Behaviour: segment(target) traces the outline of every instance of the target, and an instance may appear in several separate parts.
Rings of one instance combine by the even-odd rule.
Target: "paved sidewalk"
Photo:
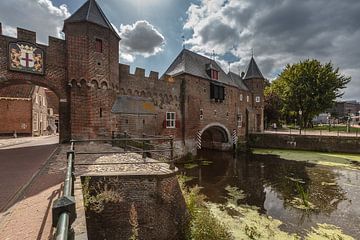
[[[9,138],[0,138],[0,149],[4,149],[12,146],[16,146],[21,144],[32,143],[39,141],[39,142],[43,142],[47,140],[47,139],[51,139],[58,138],[58,136],[54,135],[48,135],[48,136],[30,137]]]
[[[64,179],[64,174],[66,167],[66,156],[63,149],[68,150],[68,145],[61,145],[58,152],[48,163],[42,170],[38,176],[25,192],[22,198],[14,205],[0,216],[0,240],[30,240],[51,239],[53,234],[51,209],[53,201],[61,195],[62,191],[62,186]]]

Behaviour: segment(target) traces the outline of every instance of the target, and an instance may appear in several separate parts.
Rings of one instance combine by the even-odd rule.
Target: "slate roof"
[[[254,58],[252,57],[248,66],[244,79],[259,78],[264,79],[264,78]]]
[[[13,85],[5,87],[0,89],[0,98],[32,98],[32,96],[35,86],[31,85],[21,84],[23,85]]]
[[[239,87],[241,89],[246,90],[244,91],[249,91],[249,90],[245,83],[244,83],[242,78],[238,74],[231,72],[229,72],[228,75]]]
[[[151,99],[147,98],[132,96],[119,96],[116,100],[112,108],[111,112],[117,114],[127,114],[146,115],[155,115],[156,113],[155,107]]]
[[[198,54],[187,49],[183,49],[180,53],[172,63],[168,69],[166,70],[165,75],[174,76],[179,75],[185,73],[202,78],[211,80],[211,79],[206,72],[206,65],[211,64],[213,68],[219,72],[218,80],[214,81],[228,84],[233,86],[237,86],[235,82],[227,75],[217,63],[217,62],[211,59],[204,56]]]
[[[107,28],[111,30],[115,33],[118,38],[120,38],[119,36],[105,15],[100,7],[95,0],[89,0],[83,4],[77,11],[64,21],[66,22],[64,23],[83,22],[89,22],[94,23],[103,27]]]

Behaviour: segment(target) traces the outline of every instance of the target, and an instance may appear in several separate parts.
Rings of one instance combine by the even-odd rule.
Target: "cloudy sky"
[[[130,64],[133,71],[135,66],[146,68],[147,74],[151,70],[158,71],[162,74],[177,55],[181,51],[184,37],[186,47],[199,53],[211,56],[214,51],[217,60],[223,67],[225,71],[229,71],[229,62],[232,71],[237,73],[245,70],[253,48],[257,62],[265,77],[269,79],[274,79],[287,63],[293,63],[309,58],[315,58],[325,62],[331,61],[342,73],[352,77],[352,81],[345,91],[344,99],[360,99],[360,0],[203,0],[97,0],[108,18],[118,31],[122,38],[120,50],[120,62]],[[0,2],[0,21],[3,25],[3,33],[7,35],[14,35],[16,26],[33,30],[38,32],[38,42],[47,43],[47,35],[63,37],[61,33],[63,20],[69,16],[85,2],[85,0],[14,0]]]

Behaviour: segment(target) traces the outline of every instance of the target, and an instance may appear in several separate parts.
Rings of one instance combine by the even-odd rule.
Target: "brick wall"
[[[64,28],[66,36],[66,44],[68,64],[68,77],[71,84],[71,91],[70,95],[71,105],[71,130],[73,138],[94,138],[104,136],[111,136],[111,108],[115,100],[119,87],[118,46],[119,40],[111,30],[99,26],[91,23],[67,23]],[[95,51],[95,45],[97,39],[102,41],[102,52]]]
[[[86,212],[88,239],[114,239],[119,240],[124,239],[128,240],[131,235],[132,228],[130,224],[130,216],[134,216],[134,209],[137,216],[139,239],[151,239],[162,240],[183,239],[182,231],[186,221],[186,206],[175,174],[161,176],[157,175],[149,176],[91,176],[89,184],[92,196],[96,192],[109,199],[99,209],[97,205],[88,205]],[[82,184],[87,176],[82,176]]]
[[[32,109],[32,103],[31,99],[27,100],[4,99],[0,99],[0,107],[1,111],[0,118],[0,135],[11,135],[15,130],[18,134],[31,136],[32,132],[32,115],[31,117]]]
[[[60,133],[60,140],[63,141],[70,139],[70,133],[69,122],[70,120],[68,103],[69,103],[67,92],[66,65],[66,54],[65,41],[53,37],[49,37],[49,46],[36,43],[36,33],[25,29],[17,28],[17,38],[6,36],[0,34],[0,88],[15,84],[33,84],[51,89],[61,100],[60,109],[60,123],[62,131]],[[8,53],[7,51],[9,43],[18,40],[31,42],[37,45],[37,47],[44,49],[45,55],[45,75],[40,75],[18,72],[8,70]]]

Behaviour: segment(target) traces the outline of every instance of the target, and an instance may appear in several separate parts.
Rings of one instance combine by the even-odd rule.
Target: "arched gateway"
[[[64,142],[72,138],[93,138],[99,136],[111,136],[110,121],[111,108],[116,96],[116,91],[119,87],[119,71],[118,61],[119,57],[118,48],[120,39],[115,31],[95,1],[88,1],[64,23],[65,40],[50,37],[48,46],[36,42],[36,33],[28,30],[17,28],[17,38],[2,35],[2,30],[0,22],[0,88],[16,84],[33,84],[48,88],[58,96],[59,100],[60,141]]]
[[[231,135],[228,129],[223,124],[219,123],[211,123],[206,126],[200,131],[201,141],[201,147],[204,148],[214,149],[221,150],[229,150],[232,146],[232,140]]]

